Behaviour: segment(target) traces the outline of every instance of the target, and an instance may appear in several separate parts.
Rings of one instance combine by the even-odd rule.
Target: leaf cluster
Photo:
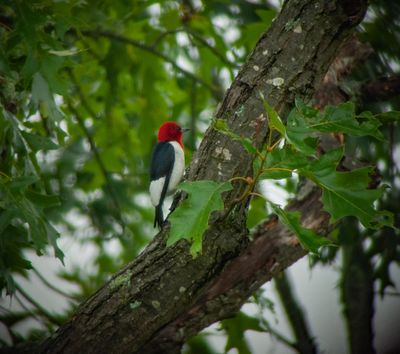
[[[338,133],[357,137],[370,136],[378,140],[383,140],[383,136],[379,129],[382,123],[370,112],[356,114],[353,103],[349,102],[335,106],[327,106],[324,111],[319,111],[297,99],[295,106],[288,116],[286,127],[277,113],[262,96],[269,127],[269,134],[264,151],[258,151],[249,140],[230,131],[224,120],[217,120],[213,128],[241,143],[244,149],[254,155],[254,178],[243,176],[231,179],[240,180],[249,185],[242,196],[235,203],[241,202],[251,195],[264,196],[253,192],[257,182],[267,179],[286,179],[291,177],[293,173],[310,180],[322,189],[322,201],[324,209],[331,215],[331,221],[336,222],[342,218],[352,216],[357,218],[364,227],[376,229],[393,225],[393,214],[387,211],[379,211],[373,204],[382,196],[383,188],[370,189],[372,167],[363,167],[347,171],[340,170],[340,164],[344,156],[345,146],[321,152],[317,150],[320,139],[319,134]],[[192,240],[192,255],[200,251],[202,235],[208,227],[208,220],[211,212],[224,208],[220,199],[215,205],[215,198],[219,198],[218,194],[229,190],[226,182],[220,184],[210,181],[190,182],[190,189],[186,184],[182,184],[183,189],[189,193],[189,197],[173,215],[169,244],[182,239]],[[302,246],[312,252],[317,253],[320,247],[332,243],[328,239],[319,235],[315,231],[302,227],[301,216],[298,212],[290,212],[267,200],[282,223],[297,235]],[[186,225],[196,225],[194,230]],[[273,142],[274,131],[278,134]]]

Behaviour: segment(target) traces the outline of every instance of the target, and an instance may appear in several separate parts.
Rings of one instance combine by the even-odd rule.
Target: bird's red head
[[[158,142],[165,141],[175,141],[179,143],[182,147],[183,148],[182,138],[182,134],[185,130],[186,129],[182,129],[179,125],[174,122],[164,122],[159,129],[158,136]]]

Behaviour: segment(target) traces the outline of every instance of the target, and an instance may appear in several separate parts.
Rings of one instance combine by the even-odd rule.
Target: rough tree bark
[[[306,254],[292,234],[272,216],[257,229],[250,242],[246,222],[246,203],[239,205],[226,217],[215,215],[204,237],[203,254],[194,259],[190,256],[188,243],[184,240],[166,249],[165,242],[168,232],[168,226],[163,229],[143,252],[79,307],[73,317],[52,336],[35,348],[29,347],[28,352],[55,353],[177,353],[187,339],[213,322],[233,315],[257,288]],[[225,119],[232,130],[243,136],[250,137],[258,147],[263,146],[268,127],[259,93],[261,92],[282,117],[286,116],[296,95],[309,100],[334,57],[339,47],[364,16],[367,1],[359,0],[288,0],[284,5],[281,12],[269,30],[262,35],[254,50],[227,92],[216,114],[218,118]],[[206,179],[224,181],[236,176],[251,175],[251,158],[240,145],[210,127],[190,167],[189,180]],[[304,225],[326,234],[329,230],[328,217],[319,201],[320,190],[307,184],[288,208],[302,212]],[[223,197],[226,204],[241,193],[243,186],[239,182],[232,191]]]

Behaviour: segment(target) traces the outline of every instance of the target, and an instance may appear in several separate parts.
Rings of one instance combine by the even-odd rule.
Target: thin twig
[[[270,149],[271,151],[282,141],[282,137],[280,137],[271,147]]]
[[[56,287],[53,285],[46,279],[44,277],[36,268],[32,268],[32,270],[37,276],[47,287],[61,295],[75,301],[77,301],[74,297],[61,290],[60,288]]]
[[[205,87],[213,93],[213,95],[219,95],[218,90],[213,86],[191,72],[185,69],[180,66],[172,59],[166,55],[158,51],[151,46],[145,44],[141,42],[125,37],[109,31],[97,30],[87,30],[82,32],[84,35],[96,38],[99,37],[103,37],[118,41],[124,43],[131,45],[140,49],[148,52],[156,56],[162,58],[166,62],[170,64],[177,70],[186,76],[199,83]]]
[[[163,38],[169,35],[175,34],[183,32],[186,32],[185,28],[181,27],[173,29],[170,30],[167,30],[159,34],[156,38],[151,45],[152,48],[156,48]]]
[[[104,61],[100,54],[97,53],[93,48],[87,41],[83,36],[80,36],[80,38],[85,47],[87,48],[88,52],[89,53],[91,54],[93,58],[100,62]]]
[[[191,29],[186,29],[186,33],[187,33],[192,36],[193,36],[193,38],[199,42],[207,48],[218,58],[223,62],[236,69],[240,68],[240,65],[236,64],[237,63],[232,62],[228,59],[213,46],[208,43],[204,38],[194,31],[190,30]]]
[[[71,69],[69,68],[67,68],[67,72],[70,78],[76,89],[78,95],[82,104],[82,105],[90,116],[95,119],[97,115],[96,114],[92,108],[90,106],[86,98],[83,93],[79,84]]]
[[[250,192],[249,195],[256,196],[264,199],[265,197],[259,193],[255,192]]]
[[[223,62],[234,68],[240,68],[240,66],[234,62],[232,62],[221,53],[213,46],[208,43],[206,39],[205,39],[199,34],[191,29],[187,27],[180,27],[175,29],[162,32],[152,43],[151,47],[154,48],[160,43],[163,38],[169,35],[180,33],[185,33],[190,36],[191,36],[197,41],[208,49],[218,58]]]
[[[269,333],[277,339],[277,340],[291,348],[296,350],[297,352],[298,350],[298,346],[293,342],[288,339],[277,331],[271,327],[268,327],[268,333]]]
[[[57,325],[61,325],[62,322],[55,316],[49,312],[35,300],[23,290],[21,286],[20,287],[18,283],[15,283],[15,286],[19,293],[30,303],[36,308],[38,314],[45,318],[51,322]],[[24,308],[24,309],[29,311],[35,316],[33,312],[23,305],[21,300],[18,300],[20,303]]]
[[[249,184],[249,180],[244,177],[238,176],[239,177],[234,177],[230,179],[229,178],[229,182],[232,182],[238,180],[244,181],[245,183]]]
[[[39,318],[33,310],[27,307],[19,297],[17,293],[14,293],[13,296],[19,304],[23,310],[24,310],[28,313],[31,314],[32,318],[33,318],[38,322],[43,324],[43,319]]]
[[[275,167],[272,167],[263,169],[262,170],[263,173],[267,171],[284,171],[293,172],[293,170],[291,169],[285,168]]]
[[[117,209],[120,216],[119,221],[124,230],[126,226],[122,218],[122,210],[113,188],[111,179],[109,173],[106,168],[102,160],[96,145],[90,132],[85,125],[83,119],[75,108],[70,101],[66,101],[67,105],[69,109],[73,114],[77,120],[78,123],[85,135],[89,143],[91,149],[94,155],[95,159],[106,182],[106,187],[108,191],[115,208]]]
[[[400,297],[400,292],[396,292],[386,291],[388,292],[384,292],[383,295],[388,296]],[[380,294],[381,293],[377,291],[373,292],[376,294]]]

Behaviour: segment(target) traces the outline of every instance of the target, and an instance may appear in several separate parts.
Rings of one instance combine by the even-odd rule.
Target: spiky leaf
[[[171,229],[167,245],[171,245],[181,239],[186,239],[192,242],[191,251],[193,256],[201,252],[202,246],[202,238],[205,231],[207,230],[209,217],[213,211],[222,210],[224,206],[221,196],[221,193],[231,190],[233,186],[228,182],[219,183],[211,181],[203,180],[202,181],[186,182],[181,183],[178,188],[188,193],[188,197],[177,210],[173,213],[169,219],[171,223]]]

